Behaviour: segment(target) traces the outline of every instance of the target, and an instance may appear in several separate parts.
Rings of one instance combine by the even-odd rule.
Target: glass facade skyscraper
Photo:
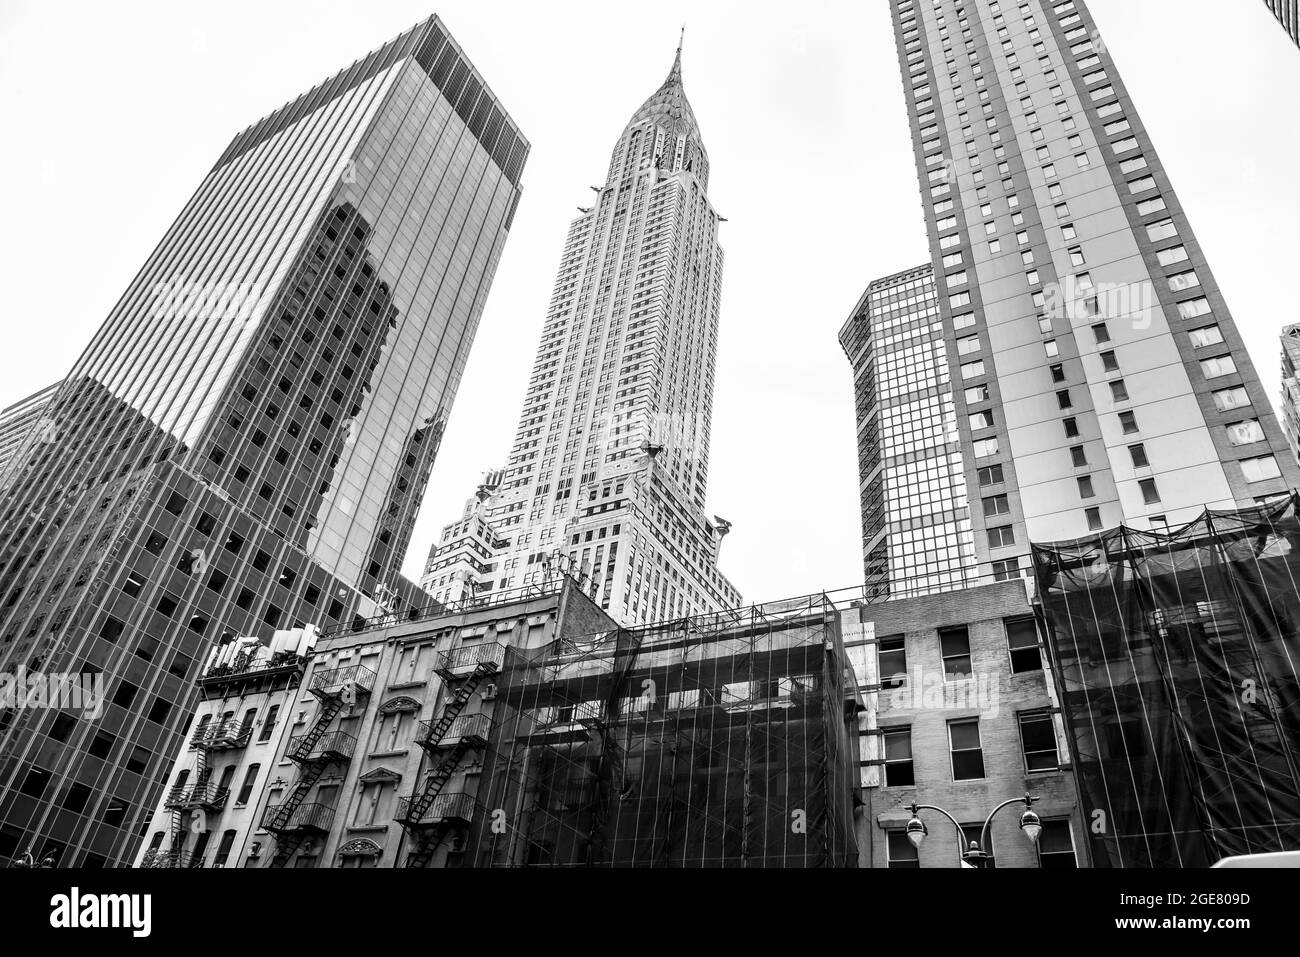
[[[1269,500],[1300,482],[1300,475],[1223,297],[1128,93],[1083,0],[893,0],[891,6],[934,268],[935,288],[950,371],[979,569],[1027,569],[1028,542],[1069,539],[1119,524],[1158,531],[1193,520],[1205,507],[1228,508]]]
[[[718,570],[715,560],[728,523],[705,515],[705,501],[723,257],[717,236],[719,217],[708,199],[709,161],[693,111],[682,88],[680,47],[668,77],[627,123],[613,150],[606,179],[592,206],[571,222],[516,436],[500,486],[484,505],[485,539],[500,543],[478,569],[462,568],[479,594],[539,584],[562,568],[580,578],[594,599],[616,620],[631,625],[739,605],[740,594]],[[452,569],[428,579],[435,593],[451,584]]]
[[[865,570],[868,595],[906,597],[975,584],[975,554],[964,465],[969,453],[961,446],[947,352],[931,266],[926,265],[872,282],[839,335],[854,372]]]
[[[325,627],[397,607],[419,593],[397,573],[520,193],[528,144],[436,16],[408,31],[236,136],[148,259],[44,411],[52,427],[30,432],[17,451],[0,511],[0,670],[7,673],[85,675],[102,685],[106,700],[98,716],[66,709],[17,707],[0,712],[0,858],[34,848],[64,865],[103,865],[129,860],[192,708],[195,671],[215,642],[311,623]]]

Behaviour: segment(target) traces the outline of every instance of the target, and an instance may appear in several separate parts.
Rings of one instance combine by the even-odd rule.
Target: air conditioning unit
[[[484,686],[481,695],[481,700],[486,701],[494,700],[497,694],[497,687],[495,683],[489,683]]]
[[[468,844],[467,835],[462,833],[453,837],[449,845],[449,853],[454,854],[464,853],[467,849]]]

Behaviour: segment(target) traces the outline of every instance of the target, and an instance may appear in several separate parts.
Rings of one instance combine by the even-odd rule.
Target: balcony
[[[357,695],[369,695],[372,691],[376,676],[374,670],[358,665],[351,665],[314,673],[309,690],[318,697],[324,699],[336,698],[345,694],[349,689]]]
[[[412,806],[418,798],[418,794],[402,798],[399,802],[395,820],[404,825],[411,827],[424,827],[433,826],[443,823],[471,823],[477,804],[471,796],[463,792],[438,794],[418,822],[412,819]]]
[[[491,666],[490,673],[499,672],[504,662],[505,646],[495,642],[489,642],[464,646],[442,654],[437,659],[434,670],[444,681],[454,681],[470,675],[482,662]]]
[[[322,735],[313,742],[310,734],[292,736],[289,741],[287,755],[290,760],[300,763],[310,763],[344,761],[349,760],[355,752],[356,738],[342,731],[336,731]]]
[[[484,747],[488,741],[491,723],[489,715],[477,714],[457,716],[440,735],[438,729],[441,719],[419,722],[416,739],[419,744],[429,750],[450,749],[465,741],[472,747]]]
[[[335,814],[335,808],[317,803],[300,804],[296,808],[286,801],[275,805],[268,805],[263,815],[261,825],[266,830],[279,833],[299,832],[304,833],[329,833]]]
[[[213,724],[202,725],[195,730],[189,744],[190,750],[231,750],[246,747],[251,738],[252,724],[245,725],[231,717]]]
[[[224,807],[229,797],[229,788],[210,783],[192,785],[184,784],[173,786],[164,800],[164,806],[170,809],[184,810],[197,809],[216,811]]]

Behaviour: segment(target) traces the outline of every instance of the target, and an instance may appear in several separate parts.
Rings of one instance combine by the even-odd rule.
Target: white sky
[[[109,3],[0,0],[0,116],[7,134],[0,165],[8,206],[0,238],[1,406],[62,377],[233,134],[434,11],[439,13],[533,144],[520,206],[471,355],[405,566],[414,578],[440,526],[456,518],[483,470],[506,460],[569,218],[590,202],[623,124],[667,74],[681,24],[687,24],[683,78],[711,156],[711,199],[728,222],[709,498],[710,511],[733,522],[721,564],[749,602],[859,584],[862,574],[851,374],[835,336],[868,281],[927,260],[928,253],[889,16],[885,0],[774,2],[575,0],[389,0],[383,3],[228,0],[219,5],[125,0]],[[1259,0],[1091,0],[1090,8],[1168,170],[1269,392],[1279,395],[1277,330],[1300,313],[1280,287],[1295,276],[1300,197],[1295,185],[1300,54]]]

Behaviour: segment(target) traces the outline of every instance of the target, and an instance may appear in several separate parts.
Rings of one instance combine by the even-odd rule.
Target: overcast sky
[[[684,81],[711,157],[711,198],[722,216],[726,255],[708,509],[734,523],[720,563],[749,602],[860,584],[862,575],[851,374],[836,335],[869,280],[927,261],[928,253],[887,4],[884,0],[581,2],[566,0],[390,0],[386,2],[235,0],[214,4],[120,0],[110,3],[0,0],[0,111],[8,145],[0,154],[8,205],[0,241],[4,343],[0,351],[0,405],[6,405],[63,376],[233,134],[431,13],[438,12],[533,144],[521,201],[434,472],[404,570],[414,578],[440,526],[456,518],[483,470],[506,461],[568,222],[603,179],[612,147],[630,115],[662,81],[685,23]],[[1259,0],[1092,0],[1090,8],[1166,166],[1271,396],[1279,395],[1277,330],[1300,315],[1284,284],[1295,277],[1297,257],[1300,54]]]

